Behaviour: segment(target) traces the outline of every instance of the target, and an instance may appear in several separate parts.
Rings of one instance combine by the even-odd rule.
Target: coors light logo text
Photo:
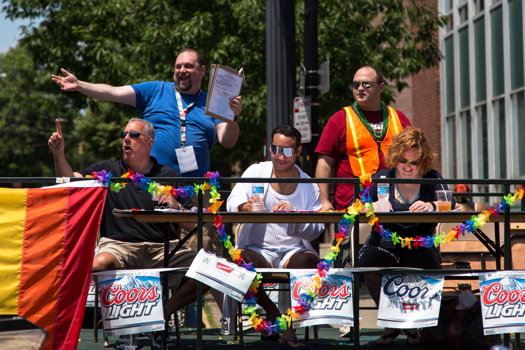
[[[154,306],[156,306],[160,299],[160,296],[156,286],[150,286],[149,289],[143,286],[136,288],[123,288],[119,283],[112,283],[105,286],[101,286],[100,290],[101,296],[101,304],[107,308],[106,319],[111,320],[122,318],[126,318],[150,315]]]
[[[517,290],[518,289],[510,290],[505,290],[501,282],[494,282],[483,286],[482,303],[489,308],[484,318],[491,319],[489,318],[510,317],[523,317],[525,314],[525,289]]]
[[[411,287],[405,283],[405,276],[401,275],[391,275],[387,280],[383,287],[383,291],[385,295],[389,297],[394,296],[398,298],[418,299],[422,300],[429,299],[434,299],[439,297],[439,294],[429,295],[430,292],[428,287],[424,286],[420,286],[416,285]]]
[[[311,309],[318,310],[341,310],[344,304],[349,302],[351,294],[349,289],[349,285],[345,284],[339,285],[335,283],[327,283],[325,282],[318,291],[319,298],[315,299]],[[293,282],[293,286],[292,297],[296,300],[300,300],[300,294],[305,293],[307,289],[312,285],[312,278],[307,277]]]

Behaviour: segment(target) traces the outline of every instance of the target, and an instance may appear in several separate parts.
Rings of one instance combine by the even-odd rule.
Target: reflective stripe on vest
[[[379,146],[385,157],[386,156],[390,145],[392,141],[393,136],[400,132],[403,128],[398,115],[394,108],[387,106],[388,114],[388,128],[382,141],[377,142],[355,112],[352,107],[344,107],[346,114],[346,152],[348,156],[353,175],[357,177],[367,174],[375,174],[379,169],[380,162],[379,153]]]

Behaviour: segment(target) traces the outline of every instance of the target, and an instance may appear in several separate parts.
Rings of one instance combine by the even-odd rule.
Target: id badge
[[[175,149],[179,167],[181,174],[184,173],[193,171],[198,169],[198,165],[196,159],[193,146],[186,146],[184,149],[180,148]]]

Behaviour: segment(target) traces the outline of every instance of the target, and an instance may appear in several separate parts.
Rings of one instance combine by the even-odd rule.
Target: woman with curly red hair
[[[431,147],[422,130],[412,127],[408,127],[395,136],[388,151],[386,162],[389,169],[380,171],[373,176],[375,183],[370,192],[372,199],[377,202],[377,182],[380,177],[404,179],[442,178],[441,174],[432,168],[435,157]],[[403,248],[381,237],[379,232],[372,231],[359,253],[360,267],[405,267],[429,269],[441,269],[440,255],[436,247],[412,249]],[[393,211],[436,211],[436,190],[448,189],[447,185],[438,184],[421,184],[416,182],[389,184],[389,200]],[[385,223],[383,227],[403,237],[411,237],[433,235],[437,223]],[[365,274],[364,279],[375,302],[379,304],[381,281],[381,276],[377,274]],[[394,340],[400,333],[398,329],[385,328],[384,332],[376,342],[376,346],[391,346]],[[407,333],[406,345],[418,346],[420,337],[417,329],[409,329]]]

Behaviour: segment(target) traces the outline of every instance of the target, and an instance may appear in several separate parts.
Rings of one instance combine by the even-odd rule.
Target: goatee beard
[[[182,91],[186,91],[190,90],[192,86],[192,85],[190,81],[187,85],[183,85],[180,81],[177,85],[179,90]]]

